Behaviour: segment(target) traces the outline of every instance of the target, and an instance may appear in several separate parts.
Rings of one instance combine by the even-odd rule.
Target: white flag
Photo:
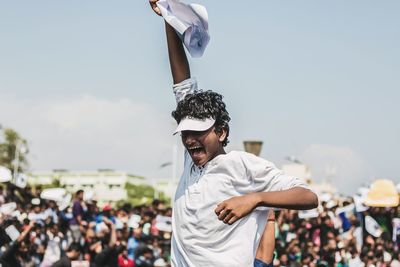
[[[17,207],[17,204],[14,202],[8,202],[10,203],[6,203],[2,205],[1,205],[0,209],[0,213],[4,214],[5,215],[11,215]]]
[[[0,182],[4,182],[2,183],[8,182],[12,180],[12,174],[10,170],[9,169],[2,166],[0,166]]]
[[[156,222],[155,226],[158,230],[168,232],[172,232],[172,218],[170,217],[158,215],[156,217]]]
[[[397,240],[397,235],[399,235],[400,233],[400,218],[393,218],[392,222],[393,228],[393,234],[392,238],[393,242],[396,242]]]
[[[375,237],[380,237],[382,233],[382,230],[380,226],[371,216],[367,215],[365,218],[365,225],[366,231],[370,234]]]
[[[20,233],[16,228],[14,225],[11,225],[6,228],[5,229],[6,234],[9,236],[12,241],[13,241],[17,240],[20,234]]]
[[[298,212],[298,216],[301,220],[302,219],[317,218],[319,215],[318,209],[314,209],[310,210],[301,210]]]
[[[21,173],[18,173],[16,177],[14,182],[17,187],[21,188],[25,188],[27,184],[28,178],[25,174]]]

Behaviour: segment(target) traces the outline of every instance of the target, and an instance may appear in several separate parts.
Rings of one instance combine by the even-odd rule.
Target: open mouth
[[[204,148],[201,146],[196,146],[192,147],[189,147],[188,150],[193,153],[198,152],[204,151]]]
[[[202,156],[200,155],[205,154],[205,150],[204,147],[200,146],[195,146],[187,148],[192,157],[196,158],[197,157]]]

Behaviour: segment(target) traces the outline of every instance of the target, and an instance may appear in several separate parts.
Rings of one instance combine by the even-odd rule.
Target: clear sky
[[[323,180],[330,172],[332,181],[343,193],[351,193],[360,185],[375,178],[388,178],[400,183],[398,167],[400,144],[400,15],[400,1],[394,1],[209,1],[196,1],[206,6],[209,12],[211,40],[203,58],[191,60],[192,74],[198,78],[201,88],[216,90],[224,95],[232,118],[230,150],[242,149],[242,141],[248,139],[264,140],[262,156],[280,165],[286,162],[284,157],[293,155],[310,166],[315,180]],[[162,19],[152,14],[147,1],[133,0],[8,1],[0,0],[0,124],[14,128],[29,141],[31,150],[31,170],[47,170],[57,168],[76,170],[89,170],[101,168],[115,168],[150,177],[170,177],[172,167],[158,168],[162,164],[172,160],[172,145],[180,141],[170,136],[175,124],[170,116],[174,101],[170,88],[171,84]]]

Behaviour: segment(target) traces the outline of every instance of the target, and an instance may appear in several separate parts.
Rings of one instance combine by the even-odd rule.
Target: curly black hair
[[[215,121],[215,126],[216,132],[220,132],[225,128],[227,135],[221,145],[226,146],[228,143],[229,129],[229,125],[230,117],[225,104],[222,100],[223,96],[217,93],[210,90],[205,91],[196,91],[193,93],[186,95],[184,99],[179,102],[175,111],[172,112],[172,115],[179,125],[182,118],[189,117],[199,119],[213,118],[216,122]]]

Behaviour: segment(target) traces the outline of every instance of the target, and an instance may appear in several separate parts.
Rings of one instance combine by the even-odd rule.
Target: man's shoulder
[[[244,151],[237,150],[233,150],[227,153],[225,158],[228,159],[240,159],[245,158],[253,155]]]
[[[274,164],[266,159],[263,158],[247,152],[238,150],[233,150],[226,154],[230,156],[226,157],[227,160],[234,160],[243,162],[245,165],[250,164],[256,164],[260,163],[273,166]]]
[[[250,153],[243,151],[231,151],[223,156],[218,158],[212,163],[216,168],[216,170],[221,171],[226,171],[245,176],[251,175],[254,172],[259,172],[274,166],[274,164],[260,157],[254,155]]]

